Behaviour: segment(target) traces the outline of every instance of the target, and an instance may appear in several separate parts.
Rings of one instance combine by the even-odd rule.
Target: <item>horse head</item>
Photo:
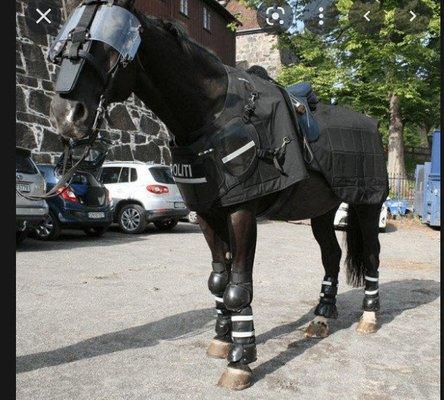
[[[211,114],[209,110],[220,104],[226,84],[226,72],[222,63],[207,50],[201,47],[188,37],[185,30],[177,23],[143,15],[134,8],[134,0],[83,0],[73,11],[50,48],[49,59],[60,66],[55,87],[56,94],[53,98],[51,112],[59,132],[64,138],[79,139],[94,135],[100,125],[102,111],[111,103],[125,101],[133,92],[153,111],[157,114],[174,134],[193,130],[196,126],[204,124]]]

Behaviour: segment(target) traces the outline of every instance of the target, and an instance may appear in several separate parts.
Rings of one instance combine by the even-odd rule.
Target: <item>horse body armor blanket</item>
[[[347,108],[336,105],[330,105],[319,103],[314,114],[320,130],[319,138],[309,144],[313,153],[314,159],[311,165],[323,174],[336,196],[344,202],[356,204],[376,204],[384,202],[388,194],[388,179],[382,139],[378,129],[378,124],[376,120]]]
[[[177,146],[173,141],[170,145],[173,162],[172,169],[174,178],[188,207],[192,210],[204,212],[215,206],[227,206],[240,203],[282,190],[308,177],[302,154],[296,119],[289,99],[281,88],[256,76],[227,66],[228,84],[224,108],[218,117],[210,124],[192,133],[198,139],[189,146]]]

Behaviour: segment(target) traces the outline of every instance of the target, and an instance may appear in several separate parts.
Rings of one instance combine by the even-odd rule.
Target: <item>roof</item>
[[[230,21],[237,21],[236,17],[228,10],[216,0],[201,0],[205,3],[212,7],[212,8],[226,19]]]
[[[257,10],[248,7],[243,4],[237,0],[228,0],[226,6],[226,10],[235,15],[241,15],[238,18],[242,26],[238,28],[237,32],[252,30],[260,30],[262,29],[259,24],[257,20]]]

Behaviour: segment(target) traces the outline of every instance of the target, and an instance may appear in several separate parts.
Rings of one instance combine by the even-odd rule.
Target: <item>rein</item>
[[[67,170],[68,163],[68,159],[72,157],[72,151],[75,146],[76,142],[71,146],[68,141],[64,141],[63,161],[63,165],[61,173],[61,177],[55,186],[51,190],[44,194],[40,195],[28,195],[22,192],[16,187],[16,193],[20,196],[28,200],[36,201],[44,199],[48,199],[59,195],[69,188],[68,187],[75,173],[78,171],[81,164],[87,157],[91,150],[93,145],[97,138],[100,126],[104,118],[106,111],[105,100],[105,96],[102,94],[99,104],[97,108],[94,122],[91,133],[88,137],[85,149],[80,158],[80,159]]]
[[[67,189],[77,171],[90,153],[94,144],[98,138],[99,129],[103,121],[107,116],[107,107],[110,102],[110,92],[120,67],[125,68],[136,54],[140,41],[140,24],[135,16],[131,17],[128,11],[114,5],[114,0],[84,0],[78,8],[83,11],[76,23],[68,33],[64,29],[71,20],[67,21],[52,46],[49,53],[49,59],[53,62],[62,64],[56,84],[56,93],[68,93],[72,91],[76,84],[85,61],[92,66],[100,79],[104,89],[100,98],[91,130],[86,139],[76,140],[63,140],[64,147],[63,154],[63,165],[60,173],[61,177],[55,186],[49,191],[41,195],[29,195],[22,192],[16,187],[16,193],[23,198],[34,201],[51,198],[59,195]],[[107,72],[103,72],[94,55],[90,53],[91,44],[93,40],[102,40],[98,37],[94,39],[94,34],[99,35],[106,44],[105,36],[100,24],[96,23],[94,29],[94,20],[98,14],[105,15],[111,9],[133,28],[137,30],[137,36],[128,43],[131,51],[122,54],[118,48],[118,43],[113,42],[109,44],[119,51],[119,55],[115,63]],[[80,144],[86,146],[80,158],[68,170],[68,159],[73,159],[73,149]],[[104,142],[108,141],[99,138]]]

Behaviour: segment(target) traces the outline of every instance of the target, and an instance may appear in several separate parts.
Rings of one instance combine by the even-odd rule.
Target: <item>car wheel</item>
[[[27,236],[27,232],[25,231],[16,231],[16,244],[18,244],[24,241]]]
[[[87,236],[92,237],[100,237],[107,231],[108,227],[109,226],[105,226],[101,227],[92,227],[84,228],[83,230]]]
[[[131,234],[137,234],[141,233],[145,230],[146,226],[145,215],[145,209],[139,205],[135,204],[129,204],[122,207],[119,212],[118,217],[118,222],[121,229],[124,233]]]
[[[162,231],[168,231],[173,229],[178,223],[178,220],[168,219],[167,220],[159,221],[154,222],[155,227],[159,230]]]
[[[198,224],[197,213],[195,211],[191,211],[188,215],[188,221],[193,224]]]
[[[46,241],[55,240],[60,236],[61,230],[61,226],[55,214],[51,210],[48,215],[41,224],[36,227],[33,232],[36,239],[42,240]]]

